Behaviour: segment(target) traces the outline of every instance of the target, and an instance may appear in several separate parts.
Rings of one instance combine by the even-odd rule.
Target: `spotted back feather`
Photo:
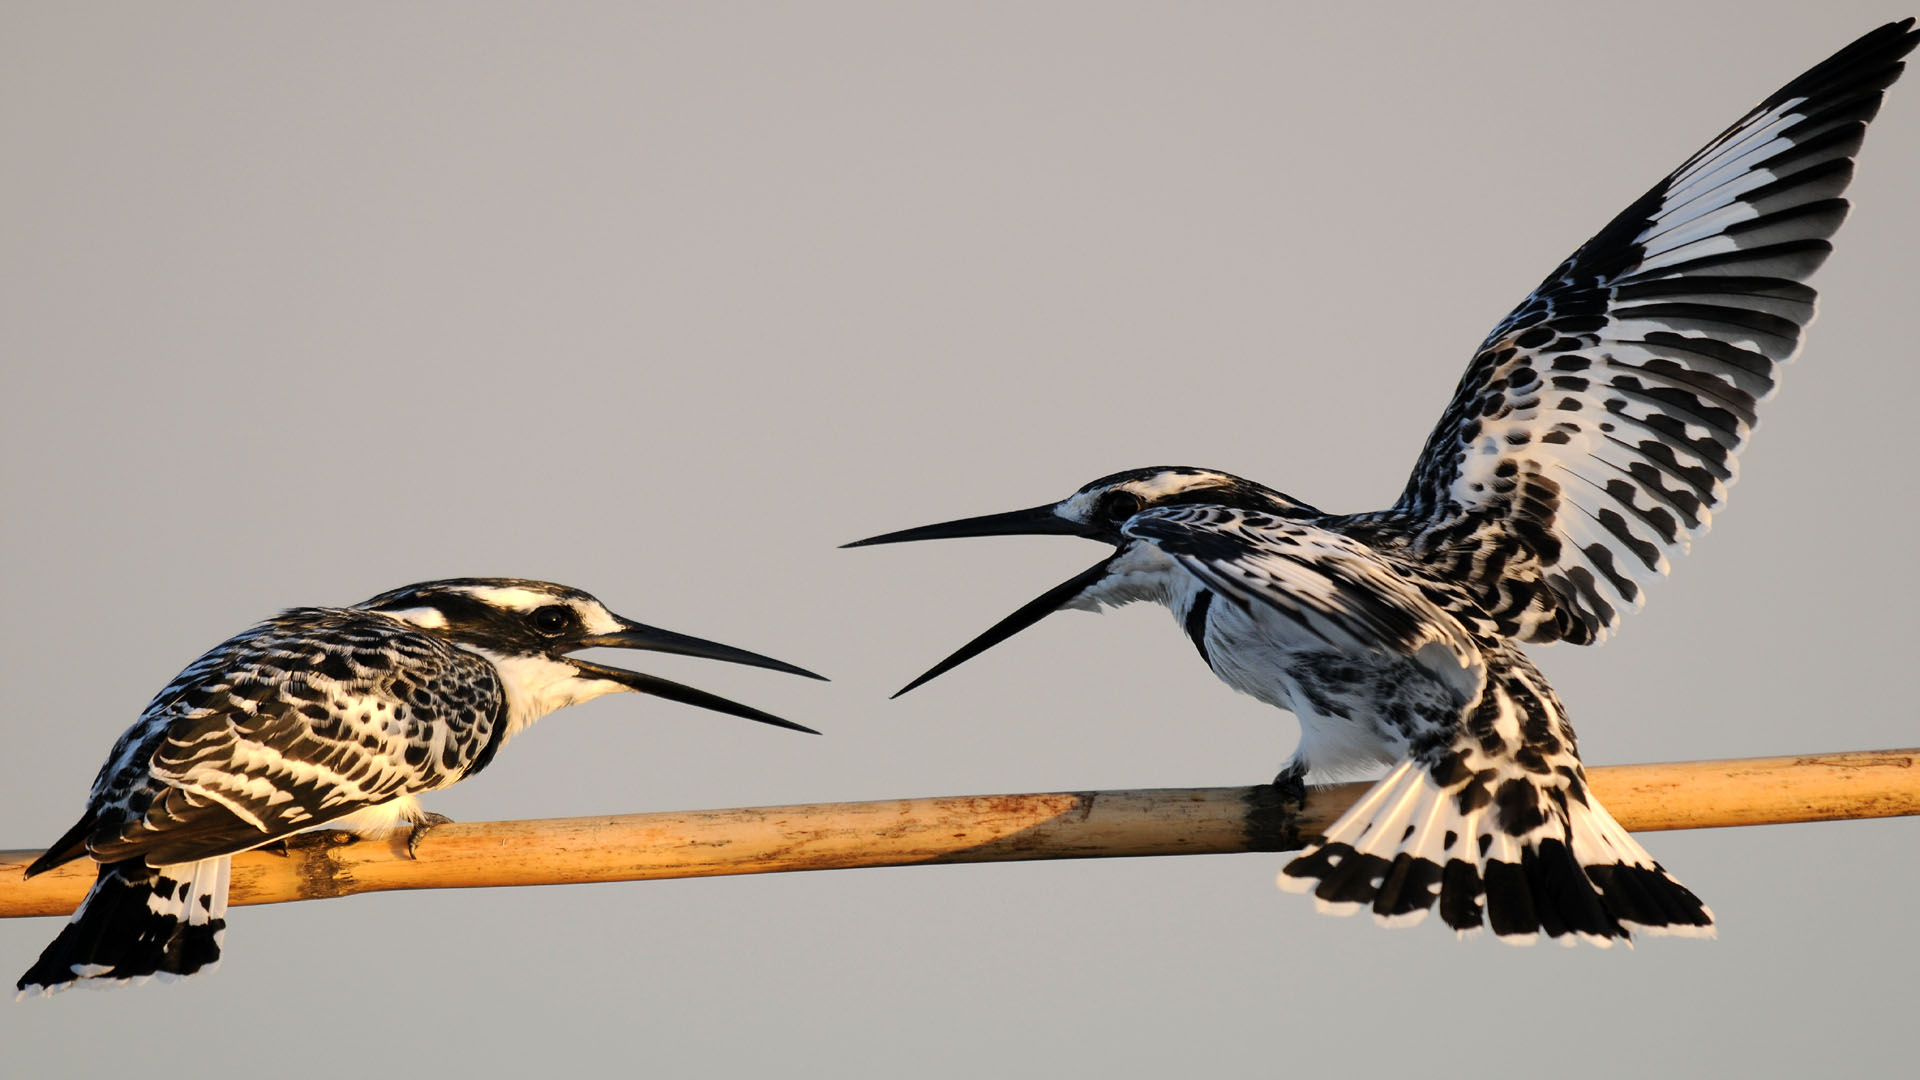
[[[493,667],[481,658],[386,616],[355,609],[295,609],[235,636],[201,656],[161,691],[115,745],[93,786],[85,816],[28,869],[32,875],[88,854],[102,863],[96,883],[70,921],[17,983],[21,996],[55,993],[72,985],[122,985],[211,971],[221,955],[231,854],[407,796],[445,786],[485,765],[507,724],[504,698]]]
[[[400,796],[444,787],[483,765],[496,731],[504,730],[503,697],[493,667],[480,657],[384,616],[354,609],[292,609],[217,646],[165,689],[115,746],[89,800],[94,823],[85,848],[103,862],[139,857],[154,863],[176,863],[230,854]]]

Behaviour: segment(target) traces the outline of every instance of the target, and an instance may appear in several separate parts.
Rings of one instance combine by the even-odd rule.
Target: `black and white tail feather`
[[[1407,760],[1378,782],[1326,836],[1283,870],[1278,881],[1284,891],[1314,894],[1319,912],[1347,916],[1370,910],[1383,927],[1418,925],[1432,910],[1463,938],[1475,935],[1485,926],[1508,943],[1533,944],[1541,934],[1568,946],[1582,940],[1605,948],[1636,933],[1715,937],[1711,911],[1669,874],[1595,801],[1576,802],[1519,835],[1488,808],[1462,811],[1418,764]]]
[[[58,936],[18,982],[19,997],[49,994],[69,986],[103,987],[137,985],[154,978],[164,981],[217,970],[225,928],[231,857],[154,867],[137,858],[101,865],[95,885]]]
[[[1301,748],[1279,779],[1288,786],[1383,767],[1392,770],[1281,873],[1280,884],[1337,913],[1370,910],[1388,926],[1418,923],[1431,911],[1462,935],[1489,926],[1501,940],[1612,943],[1638,932],[1711,937],[1713,914],[1657,864],[1591,795],[1563,707],[1519,643],[1601,642],[1723,504],[1740,449],[1815,311],[1808,279],[1829,253],[1864,132],[1919,36],[1911,19],[1877,28],[1772,94],[1584,243],[1491,332],[1470,364],[1395,505],[1381,512],[1333,516],[1233,474],[1178,465],[1104,476],[1055,504],[889,533],[859,545],[967,536],[1063,533],[1112,543],[1115,554],[1012,614],[907,686],[916,687],[1059,609],[1162,602],[1222,681],[1301,718]]]
[[[1322,841],[1283,870],[1278,882],[1284,891],[1314,894],[1319,912],[1347,916],[1371,910],[1382,927],[1416,926],[1433,911],[1462,937],[1473,936],[1486,926],[1508,943],[1533,944],[1542,935],[1570,946],[1581,940],[1604,948],[1637,932],[1712,938],[1715,934],[1711,912],[1691,892],[1665,872],[1596,801],[1575,804],[1523,835],[1515,835],[1487,808],[1461,812],[1418,764],[1407,760],[1382,779]]]
[[[1541,935],[1569,946],[1581,941],[1604,947],[1638,933],[1713,937],[1713,915],[1695,895],[1666,872],[1591,795],[1557,700],[1528,667],[1489,687],[1489,703],[1470,710],[1478,722],[1442,752],[1419,753],[1399,763],[1278,877],[1284,891],[1314,894],[1319,911],[1343,916],[1370,910],[1383,927],[1415,926],[1435,910],[1442,922],[1465,938],[1487,927],[1508,943],[1531,944]],[[1503,731],[1523,743],[1516,753],[1484,753],[1485,736]]]

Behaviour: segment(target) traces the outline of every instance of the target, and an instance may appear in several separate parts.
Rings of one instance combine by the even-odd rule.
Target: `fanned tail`
[[[1589,795],[1581,775],[1513,773],[1495,786],[1479,775],[1443,788],[1427,769],[1409,759],[1377,783],[1313,845],[1283,868],[1278,883],[1285,892],[1313,893],[1322,912],[1347,915],[1369,907],[1383,926],[1418,924],[1437,906],[1442,920],[1464,937],[1488,925],[1501,940],[1515,944],[1533,944],[1541,933],[1570,946],[1581,939],[1603,948],[1636,932],[1713,937],[1713,916],[1701,901],[1672,877]]]
[[[217,967],[224,930],[231,862],[228,856],[191,863],[152,867],[137,859],[101,865],[98,879],[67,925],[17,983],[20,998],[52,994],[78,984],[102,986],[139,984],[156,975],[164,980],[191,975]]]

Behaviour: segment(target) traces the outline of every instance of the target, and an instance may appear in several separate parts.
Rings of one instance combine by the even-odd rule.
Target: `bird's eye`
[[[1101,501],[1101,512],[1107,521],[1114,523],[1124,522],[1144,509],[1145,503],[1139,495],[1127,490],[1115,490],[1105,495]]]
[[[578,618],[572,608],[562,605],[550,605],[535,610],[530,617],[531,622],[535,629],[544,635],[555,635],[564,633],[577,626]]]

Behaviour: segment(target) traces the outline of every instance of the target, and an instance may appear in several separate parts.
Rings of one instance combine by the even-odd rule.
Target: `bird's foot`
[[[440,813],[427,812],[413,820],[409,828],[406,845],[408,858],[418,861],[418,847],[421,840],[428,831],[440,825],[452,823],[453,819]]]
[[[1278,795],[1280,803],[1296,811],[1304,809],[1307,795],[1307,787],[1305,782],[1306,768],[1298,763],[1290,763],[1277,774],[1272,784]]]
[[[1289,765],[1270,783],[1248,788],[1248,809],[1246,822],[1250,850],[1275,851],[1299,850],[1306,840],[1300,829],[1300,817],[1306,802],[1305,768]]]

